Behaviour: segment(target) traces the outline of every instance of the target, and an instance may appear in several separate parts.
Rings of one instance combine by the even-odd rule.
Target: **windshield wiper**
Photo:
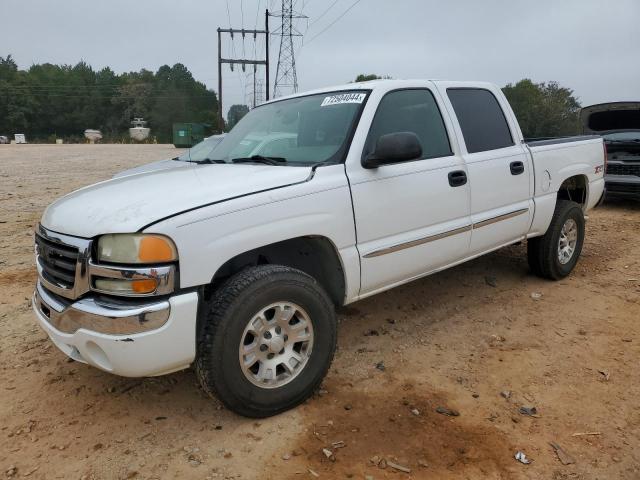
[[[188,162],[198,164],[223,164],[228,163],[223,160],[219,159],[215,159],[205,158],[207,159],[199,160],[187,160]]]
[[[254,155],[250,157],[243,157],[231,159],[233,163],[264,163],[270,165],[277,165],[282,164],[287,162],[286,158],[282,157],[268,157],[260,155]]]

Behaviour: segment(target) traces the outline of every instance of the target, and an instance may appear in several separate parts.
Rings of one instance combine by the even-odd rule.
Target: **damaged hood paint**
[[[311,167],[298,167],[255,165],[214,164],[210,165],[190,165],[186,168],[165,169],[116,178],[80,189],[65,196],[53,203],[45,210],[41,222],[44,227],[56,232],[86,238],[108,233],[126,233],[135,232],[160,219],[202,206],[258,192],[282,187],[306,181],[311,175]]]

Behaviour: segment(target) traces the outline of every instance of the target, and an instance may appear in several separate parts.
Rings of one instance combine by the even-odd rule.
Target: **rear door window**
[[[453,88],[446,90],[459,122],[467,149],[468,153],[474,153],[503,148],[515,145],[503,111],[494,95],[489,91],[484,89],[464,88]]]

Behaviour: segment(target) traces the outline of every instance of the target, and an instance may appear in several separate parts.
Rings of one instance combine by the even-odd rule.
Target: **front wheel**
[[[244,416],[260,418],[274,415],[297,405],[309,397],[322,381],[331,363],[335,351],[337,324],[334,307],[324,290],[312,277],[296,269],[275,265],[265,265],[247,269],[233,276],[211,296],[202,309],[202,326],[195,365],[198,378],[205,391],[216,396],[230,409]]]
[[[582,208],[575,202],[559,199],[549,227],[544,236],[529,239],[527,243],[528,251],[528,262],[533,273],[544,278],[558,280],[567,276],[574,268],[580,255],[585,235],[585,223]]]

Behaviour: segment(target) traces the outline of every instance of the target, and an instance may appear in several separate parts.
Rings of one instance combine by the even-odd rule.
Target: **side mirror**
[[[380,165],[388,163],[395,163],[417,159],[422,156],[422,148],[419,139],[415,133],[411,132],[396,132],[380,136],[376,143],[374,152],[366,157],[362,160],[362,167],[369,169],[378,168]]]

